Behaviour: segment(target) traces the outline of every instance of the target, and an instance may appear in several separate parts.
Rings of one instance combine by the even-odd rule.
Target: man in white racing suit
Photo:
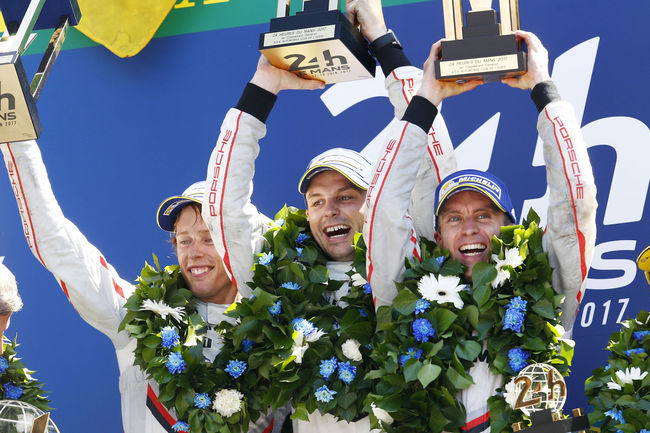
[[[207,174],[207,188],[203,210],[203,216],[213,236],[216,248],[222,256],[231,279],[243,296],[250,296],[251,290],[245,283],[252,280],[253,254],[260,252],[269,219],[260,213],[251,202],[252,186],[256,158],[260,150],[259,142],[266,133],[266,120],[274,104],[279,91],[285,89],[310,89],[323,88],[321,83],[302,79],[270,65],[265,58],[261,57],[255,74],[244,90],[238,104],[228,112],[222,124],[220,136],[211,156]],[[336,147],[313,158],[299,184],[299,191],[305,195],[311,231],[319,245],[331,260],[327,263],[331,278],[348,282],[347,274],[353,257],[353,238],[355,232],[361,232],[364,219],[362,210],[370,178],[371,164],[357,152]],[[354,0],[348,1],[346,13],[349,19],[360,25],[361,32],[370,43],[386,78],[386,87],[397,118],[401,118],[422,77],[422,71],[410,65],[393,33],[387,30],[383,17],[380,0]],[[433,197],[433,191],[444,165],[437,164],[436,159],[441,148],[453,150],[444,121],[439,117],[428,132],[429,157],[417,164],[417,183],[414,193]],[[295,433],[370,432],[368,417],[352,423],[337,422],[333,416],[314,412],[308,422],[296,420],[293,425]],[[433,235],[433,213],[430,207],[419,206],[420,201],[415,201],[410,207],[418,222],[425,222],[422,230]],[[335,303],[349,291],[349,284],[344,284],[337,292],[328,294],[328,301]],[[251,243],[256,244],[251,251]]]
[[[516,35],[527,43],[528,49],[528,72],[521,77],[504,79],[505,85],[532,90],[531,96],[539,111],[537,127],[543,141],[547,180],[550,192],[547,227],[543,242],[553,269],[553,287],[566,296],[562,309],[561,321],[567,336],[571,335],[572,328],[582,294],[595,243],[596,191],[589,159],[580,129],[571,106],[560,99],[548,72],[548,55],[537,36],[519,30]],[[410,104],[402,120],[393,130],[373,170],[373,179],[368,191],[364,238],[368,247],[367,256],[368,278],[378,305],[390,305],[398,291],[392,281],[400,281],[404,268],[404,259],[419,255],[417,227],[413,225],[408,209],[417,175],[416,167],[426,150],[426,131],[437,113],[437,107],[443,99],[472,89],[482,82],[474,81],[462,84],[436,81],[433,75],[433,61],[439,58],[439,42],[432,47],[431,54],[425,65],[422,86]],[[483,172],[464,170],[448,175],[436,188],[435,197],[426,204],[434,211],[435,241],[449,250],[452,256],[468,267],[466,278],[471,281],[471,268],[476,262],[489,260],[491,237],[500,234],[501,226],[517,222],[504,185],[495,176]],[[459,396],[466,409],[467,417],[463,432],[477,433],[489,430],[490,422],[487,400],[502,383],[502,377],[490,373],[487,361],[479,361],[469,371],[475,382]],[[446,167],[454,166],[455,162],[453,151],[440,157],[447,161]],[[500,195],[490,191],[484,184],[491,184]],[[387,251],[399,252],[388,256]]]
[[[174,433],[173,427],[177,420],[173,411],[168,411],[158,400],[158,385],[153,380],[148,382],[139,367],[133,365],[136,342],[124,331],[118,332],[118,326],[126,313],[123,306],[135,287],[121,278],[97,248],[90,243],[72,222],[65,218],[54,196],[36,141],[3,143],[1,147],[12,187],[16,197],[28,244],[35,257],[52,273],[72,304],[86,322],[109,337],[115,348],[120,374],[119,381],[123,426],[125,433]],[[205,182],[201,181],[191,186],[180,196],[173,196],[163,202],[158,211],[158,223],[161,228],[174,234],[173,241],[183,277],[197,300],[198,310],[209,326],[203,345],[205,357],[212,361],[218,352],[220,338],[212,327],[225,319],[224,310],[236,299],[237,291],[225,272],[222,260],[214,247],[210,234],[201,217],[200,209]],[[249,431],[257,433],[270,432],[274,424],[268,417],[261,417]]]

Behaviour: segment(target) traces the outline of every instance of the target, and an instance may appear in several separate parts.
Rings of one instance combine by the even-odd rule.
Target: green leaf
[[[321,265],[316,265],[318,266],[313,267],[309,274],[309,281],[313,283],[324,283],[328,281],[329,276],[329,272],[325,266]]]
[[[435,313],[436,327],[436,332],[440,334],[446,331],[451,325],[458,316],[458,315],[449,310],[445,308],[437,308]]]
[[[455,368],[448,368],[445,373],[448,380],[452,383],[455,388],[459,390],[464,389],[474,383],[471,376],[458,372]]]
[[[473,361],[477,358],[481,351],[482,347],[478,342],[471,340],[462,340],[456,347],[456,354],[461,358],[469,361]]]
[[[414,293],[407,289],[402,289],[398,294],[393,301],[393,307],[400,313],[404,315],[412,314],[415,310],[415,303],[417,302],[418,298]]]
[[[423,388],[425,388],[439,376],[442,370],[440,366],[433,364],[425,364],[419,370],[417,374],[417,378],[422,385]]]
[[[472,280],[473,288],[475,289],[481,286],[488,285],[493,281],[497,274],[496,268],[491,264],[483,262],[478,262],[480,263],[476,263],[472,269]]]
[[[407,383],[415,380],[418,378],[418,374],[420,370],[423,366],[422,362],[421,362],[412,358],[405,363],[404,368],[404,373],[403,371],[404,378]]]
[[[551,302],[544,298],[537,302],[532,306],[532,310],[541,316],[547,319],[551,319],[551,320],[555,318],[554,310],[553,306]]]

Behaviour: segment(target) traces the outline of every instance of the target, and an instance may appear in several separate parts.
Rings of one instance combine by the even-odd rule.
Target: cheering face
[[[468,267],[465,275],[471,282],[472,268],[476,263],[489,261],[491,240],[493,236],[500,235],[502,225],[508,221],[504,212],[497,208],[495,204],[486,196],[476,191],[468,190],[455,193],[445,202],[438,216],[438,228],[434,235],[435,241],[443,247],[449,249],[452,257]]]
[[[200,214],[200,212],[196,207],[187,205],[180,213],[176,222],[176,232],[175,241],[177,256],[182,274],[194,296],[202,301],[223,304],[233,302],[236,294],[236,289],[228,277],[220,257],[215,248],[208,229]]]
[[[341,174],[333,170],[327,170],[317,175],[311,180],[305,196],[307,203],[307,213],[311,230],[317,243],[332,260],[339,261],[354,260],[354,250],[353,245],[355,232],[361,232],[364,220],[362,209],[364,203],[366,192],[357,187]]]

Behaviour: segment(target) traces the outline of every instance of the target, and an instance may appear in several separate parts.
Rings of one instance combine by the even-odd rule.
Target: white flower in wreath
[[[374,403],[371,403],[371,407],[374,415],[379,421],[389,425],[393,423],[395,421],[394,420],[389,413],[385,410],[376,406]]]
[[[510,272],[504,269],[499,269],[495,278],[492,280],[491,284],[493,288],[497,288],[503,285],[506,281],[510,279]]]
[[[512,380],[508,382],[505,386],[504,398],[507,404],[514,408],[518,397],[518,393],[516,389],[516,385],[513,378]]]
[[[499,287],[511,277],[510,272],[504,269],[505,266],[510,266],[514,269],[523,264],[523,258],[520,254],[518,248],[507,248],[505,252],[505,259],[499,259],[498,255],[492,255],[492,259],[498,272],[496,277],[491,283],[493,288]]]
[[[304,335],[300,332],[294,332],[294,343],[291,350],[292,350],[291,355],[295,357],[295,361],[298,365],[302,363],[302,358],[304,354],[308,347],[308,345],[304,343]]]
[[[457,276],[448,276],[438,275],[437,279],[435,275],[430,274],[422,277],[418,283],[418,289],[422,297],[427,300],[435,302],[439,304],[448,303],[452,303],[456,308],[461,309],[464,304],[459,294],[461,290],[465,289],[466,285],[460,285],[460,278]]]
[[[351,277],[352,285],[356,287],[361,287],[368,283],[366,279],[362,277],[359,273],[353,273]]]
[[[349,359],[353,361],[362,361],[362,355],[359,350],[360,344],[357,340],[353,339],[348,339],[342,344],[341,348],[344,355]]]
[[[169,315],[179,322],[182,320],[183,312],[183,307],[172,307],[162,301],[156,301],[149,299],[145,299],[142,304],[139,310],[141,311],[148,310],[153,312],[159,315],[162,319],[166,319],[168,314]]]
[[[317,328],[313,328],[315,329],[305,337],[305,341],[310,342],[314,342],[321,338],[325,333],[321,329]]]
[[[230,389],[221,389],[215,395],[213,401],[213,409],[223,417],[229,417],[241,410],[241,403],[243,396],[243,394],[236,390]]]
[[[648,371],[641,373],[641,369],[638,367],[633,367],[631,368],[626,368],[625,371],[619,370],[615,372],[616,377],[617,377],[619,382],[623,384],[632,384],[634,380],[643,380],[647,376]],[[611,381],[607,383],[608,389],[622,390],[621,384]]]

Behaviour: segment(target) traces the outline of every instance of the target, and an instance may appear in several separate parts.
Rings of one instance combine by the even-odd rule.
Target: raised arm
[[[476,81],[463,84],[438,82],[433,76],[433,63],[439,54],[439,42],[432,46],[430,56],[424,66],[422,83],[416,95],[411,101],[401,121],[392,128],[373,170],[372,182],[368,190],[366,201],[367,209],[363,235],[368,248],[367,257],[367,271],[377,307],[390,304],[397,292],[393,282],[400,280],[404,269],[404,258],[418,256],[417,236],[413,220],[409,214],[412,200],[420,200],[417,205],[431,208],[431,227],[433,223],[433,194],[425,194],[420,199],[412,194],[418,181],[418,177],[422,175],[420,164],[428,149],[429,132],[437,111],[436,107],[446,97],[461,93],[477,86],[480,82]],[[433,192],[439,180],[430,169],[427,176]],[[448,156],[453,162],[453,156]]]
[[[51,272],[67,297],[85,321],[109,337],[117,348],[123,348],[129,341],[126,333],[118,333],[117,329],[122,317],[122,306],[133,290],[133,286],[120,278],[98,249],[91,244],[72,222],[65,218],[54,196],[39,149],[35,141],[26,141],[0,144],[12,189],[15,195],[28,246],[39,262]]]
[[[246,283],[252,280],[252,267],[255,253],[260,251],[263,244],[263,235],[270,220],[259,212],[251,202],[255,162],[260,150],[259,142],[266,133],[266,120],[275,102],[277,93],[284,89],[314,89],[323,87],[323,83],[299,78],[293,74],[274,67],[261,55],[254,76],[246,86],[236,107],[229,110],[222,124],[219,138],[211,155],[207,172],[207,189],[202,209],[202,215],[210,231],[218,252],[222,258],[230,278],[243,296],[250,296],[251,290]]]
[[[518,31],[516,35],[527,43],[529,55],[528,72],[520,78],[503,80],[506,84],[524,89],[532,88],[531,96],[539,111],[537,127],[544,144],[544,154],[547,180],[550,194],[547,226],[544,241],[549,254],[549,260],[553,270],[553,286],[566,296],[562,309],[562,322],[568,336],[570,336],[579,305],[584,292],[588,270],[590,266],[596,239],[596,190],[592,169],[583,136],[572,106],[561,98],[548,72],[548,53],[534,33]]]

